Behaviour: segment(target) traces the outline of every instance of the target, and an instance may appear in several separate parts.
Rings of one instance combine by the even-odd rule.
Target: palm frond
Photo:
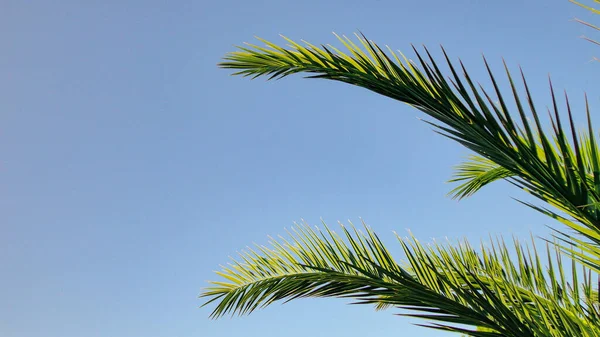
[[[449,192],[449,194],[452,198],[461,199],[472,195],[487,185],[498,180],[507,179],[514,175],[512,172],[500,166],[488,159],[480,156],[473,155],[466,161],[457,166],[456,165],[454,176],[449,182],[461,182],[461,184]]]
[[[218,302],[211,317],[217,317],[227,314],[245,314],[278,301],[286,301],[303,297],[331,297],[352,298],[356,303],[396,307],[408,312],[401,315],[428,320],[430,328],[459,332],[471,336],[600,336],[598,325],[598,314],[591,300],[591,278],[586,276],[582,282],[579,275],[587,275],[588,270],[572,271],[570,279],[564,274],[562,256],[548,248],[546,259],[539,256],[534,245],[524,246],[515,241],[514,259],[504,242],[499,238],[488,247],[482,246],[479,253],[465,241],[456,246],[435,244],[428,246],[421,245],[415,238],[405,239],[397,237],[405,253],[408,266],[403,268],[393,258],[378,236],[366,226],[364,232],[351,228],[342,227],[340,236],[325,226],[324,232],[301,225],[290,233],[291,239],[272,240],[270,248],[260,246],[243,253],[239,261],[235,260],[218,272],[225,280],[216,282],[200,296],[208,298],[207,303]]]
[[[510,176],[514,184],[575,219],[591,232],[600,233],[600,177],[598,149],[593,133],[589,109],[587,130],[581,136],[575,128],[569,101],[565,96],[567,119],[566,124],[559,116],[558,100],[550,83],[551,107],[549,117],[552,127],[550,131],[543,130],[540,115],[532,100],[525,78],[521,72],[525,92],[524,96],[518,93],[511,73],[506,68],[506,74],[510,84],[509,94],[516,106],[514,114],[509,113],[508,100],[499,88],[495,75],[484,60],[493,87],[494,99],[481,87],[476,85],[462,63],[456,68],[443,52],[451,76],[447,79],[427,49],[422,54],[416,50],[417,64],[390,50],[386,52],[375,43],[357,35],[358,45],[348,38],[338,38],[350,52],[345,53],[330,45],[318,47],[307,43],[303,46],[285,37],[290,46],[285,48],[264,40],[266,47],[249,45],[227,55],[221,67],[237,70],[236,74],[254,77],[267,76],[271,79],[284,77],[296,73],[308,73],[310,78],[322,78],[356,85],[408,104],[424,112],[436,121],[429,123],[437,128],[438,132],[470,149],[482,158],[503,168],[502,177]],[[579,232],[589,240],[600,245],[595,235]]]

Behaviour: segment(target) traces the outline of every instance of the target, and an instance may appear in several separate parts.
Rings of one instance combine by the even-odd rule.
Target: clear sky
[[[394,1],[390,0],[222,1],[22,1],[0,1],[0,331],[2,337],[118,337],[341,336],[436,336],[445,334],[416,327],[410,323],[424,323],[395,316],[396,311],[375,312],[371,307],[347,305],[345,300],[301,300],[268,308],[246,317],[209,321],[210,308],[200,308],[197,296],[208,280],[216,279],[213,271],[248,244],[266,243],[267,235],[281,234],[301,218],[312,224],[364,219],[394,248],[393,229],[404,234],[408,228],[423,242],[436,238],[486,239],[488,233],[521,236],[547,234],[548,220],[510,199],[524,195],[505,184],[497,184],[460,203],[445,196],[452,186],[445,182],[467,151],[430,131],[417,110],[363,90],[337,83],[292,77],[276,82],[238,78],[215,66],[223,54],[255,35],[281,42],[277,34],[318,43],[336,43],[331,31],[346,35],[360,30],[377,42],[409,53],[410,43],[429,45],[439,57],[437,46],[442,43],[453,57],[462,57],[476,79],[486,83],[480,58],[483,51],[495,69],[501,72],[501,55],[513,69],[522,64],[539,106],[548,105],[547,74],[551,73],[558,89],[566,88],[577,103],[586,89],[593,108],[597,109],[599,64],[589,62],[600,49],[577,38],[594,32],[569,20],[576,16],[596,20],[565,0],[545,1]]]

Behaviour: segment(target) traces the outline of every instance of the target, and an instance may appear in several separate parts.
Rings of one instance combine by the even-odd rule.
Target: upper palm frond
[[[567,122],[560,120],[557,100],[550,85],[552,109],[550,114],[551,132],[543,130],[538,112],[531,97],[524,76],[525,96],[518,95],[511,73],[506,70],[510,85],[509,95],[515,103],[515,117],[509,113],[508,99],[504,97],[489,66],[485,62],[493,87],[496,104],[488,92],[475,84],[461,62],[459,71],[444,52],[446,63],[452,74],[448,80],[425,48],[424,56],[415,50],[420,66],[391,51],[385,52],[379,46],[363,37],[358,36],[360,47],[348,38],[339,38],[349,51],[345,53],[331,46],[301,45],[287,38],[290,47],[284,48],[264,40],[266,47],[250,45],[227,55],[220,67],[238,70],[236,74],[255,77],[264,75],[277,78],[301,72],[310,74],[310,78],[325,78],[363,87],[391,98],[410,104],[438,121],[430,123],[446,136],[458,142],[492,163],[503,168],[502,177],[510,176],[513,183],[577,220],[574,229],[599,245],[596,235],[588,235],[590,231],[600,234],[600,163],[597,144],[593,133],[589,110],[587,108],[588,124],[584,136],[578,135],[575,129],[570,107],[566,100]],[[595,255],[600,258],[600,249]]]
[[[500,240],[487,247],[482,246],[479,253],[465,242],[456,247],[437,245],[425,247],[415,239],[399,239],[407,258],[408,267],[401,267],[393,258],[375,233],[366,227],[366,233],[342,227],[342,237],[327,228],[322,232],[301,225],[291,236],[291,240],[271,240],[272,248],[258,247],[241,255],[241,261],[234,261],[220,272],[227,282],[216,282],[201,295],[209,298],[207,303],[218,302],[211,316],[216,317],[229,313],[245,314],[279,300],[288,300],[300,297],[334,297],[353,298],[357,303],[374,304],[380,307],[393,306],[411,311],[407,316],[422,318],[434,322],[428,327],[464,333],[473,336],[599,336],[598,314],[591,300],[591,280],[586,270],[579,271],[573,270],[570,277],[566,277],[560,255],[552,255],[549,249],[547,259],[539,257],[534,245],[528,248],[515,242],[516,258],[511,259],[506,245]],[[476,329],[464,328],[464,324]]]

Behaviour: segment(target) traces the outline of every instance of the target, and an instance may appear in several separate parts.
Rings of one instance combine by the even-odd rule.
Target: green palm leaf
[[[562,257],[548,249],[546,260],[539,257],[533,245],[529,247],[514,243],[516,258],[511,260],[509,250],[501,239],[486,247],[482,246],[479,254],[466,241],[455,247],[446,245],[423,246],[414,238],[406,239],[398,238],[408,261],[408,267],[401,267],[392,257],[388,250],[374,232],[366,227],[364,233],[355,229],[342,227],[341,236],[325,227],[324,232],[301,226],[291,233],[291,240],[272,240],[270,248],[260,246],[243,253],[239,261],[235,260],[218,272],[227,282],[216,282],[201,295],[209,299],[206,304],[217,301],[212,317],[218,317],[228,313],[246,314],[277,301],[286,301],[302,297],[337,297],[354,299],[358,304],[373,304],[379,307],[393,306],[410,312],[402,314],[434,322],[427,327],[458,332],[472,336],[599,336],[598,315],[591,299],[591,279],[587,276],[588,270],[574,271],[569,279],[564,275]],[[585,275],[583,282],[578,279],[579,275]]]
[[[488,92],[475,85],[462,63],[456,69],[444,51],[444,56],[451,73],[447,80],[426,48],[423,55],[415,51],[420,66],[391,51],[385,52],[378,45],[358,35],[360,47],[348,38],[338,38],[348,48],[348,54],[330,46],[317,47],[306,42],[304,46],[286,38],[289,45],[287,49],[264,40],[266,47],[249,45],[227,55],[221,67],[237,70],[235,74],[254,77],[267,76],[271,79],[284,77],[296,73],[308,73],[310,78],[321,78],[343,82],[362,87],[414,106],[436,120],[430,123],[442,134],[472,150],[483,159],[501,169],[480,177],[463,186],[452,192],[466,195],[494,179],[510,177],[514,184],[549,204],[576,221],[571,227],[596,245],[600,244],[597,235],[600,231],[600,167],[598,149],[593,133],[589,109],[587,130],[579,135],[575,129],[569,102],[566,98],[567,124],[560,119],[557,99],[550,84],[552,111],[549,118],[552,126],[550,133],[542,129],[539,114],[531,98],[525,77],[521,75],[525,89],[524,99],[519,95],[510,72],[505,70],[511,86],[509,95],[515,101],[517,120],[508,111],[508,99],[504,97],[490,68],[485,61],[494,90],[496,105]],[[594,251],[594,259],[600,257],[600,251]],[[545,209],[531,205],[536,209],[548,213]],[[562,217],[557,213],[550,213],[556,217]]]
[[[492,161],[483,157],[472,155],[469,160],[457,166],[455,170],[454,178],[449,181],[452,182],[463,182],[460,184],[448,193],[454,198],[461,199],[472,195],[481,189],[482,187],[498,180],[507,179],[514,175],[512,172],[498,165]]]

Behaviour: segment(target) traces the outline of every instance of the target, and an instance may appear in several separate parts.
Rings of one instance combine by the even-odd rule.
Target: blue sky
[[[445,183],[467,151],[432,132],[416,110],[366,91],[340,84],[292,77],[274,83],[233,77],[215,66],[224,53],[255,35],[281,42],[277,34],[318,43],[337,43],[331,32],[351,34],[359,29],[377,42],[408,52],[411,43],[433,47],[442,43],[453,57],[461,57],[476,78],[486,84],[481,61],[482,51],[499,72],[502,55],[513,70],[522,65],[539,106],[548,105],[547,74],[551,73],[557,89],[568,88],[577,109],[587,89],[593,108],[598,106],[597,77],[599,64],[589,62],[600,50],[576,37],[594,32],[569,20],[575,17],[597,20],[567,1],[318,1],[3,1],[0,5],[0,208],[2,231],[0,237],[0,335],[8,337],[236,336],[355,336],[444,335],[410,325],[421,322],[395,316],[396,311],[376,312],[370,307],[351,306],[342,300],[303,300],[271,307],[243,318],[208,320],[211,308],[200,308],[197,296],[218,267],[246,245],[267,242],[267,235],[279,235],[301,218],[312,224],[363,219],[393,246],[393,232],[411,230],[422,241],[446,237],[485,240],[489,233],[526,238],[529,234],[546,235],[549,220],[514,202],[510,197],[525,197],[505,184],[494,185],[462,203],[445,197],[452,185]]]

